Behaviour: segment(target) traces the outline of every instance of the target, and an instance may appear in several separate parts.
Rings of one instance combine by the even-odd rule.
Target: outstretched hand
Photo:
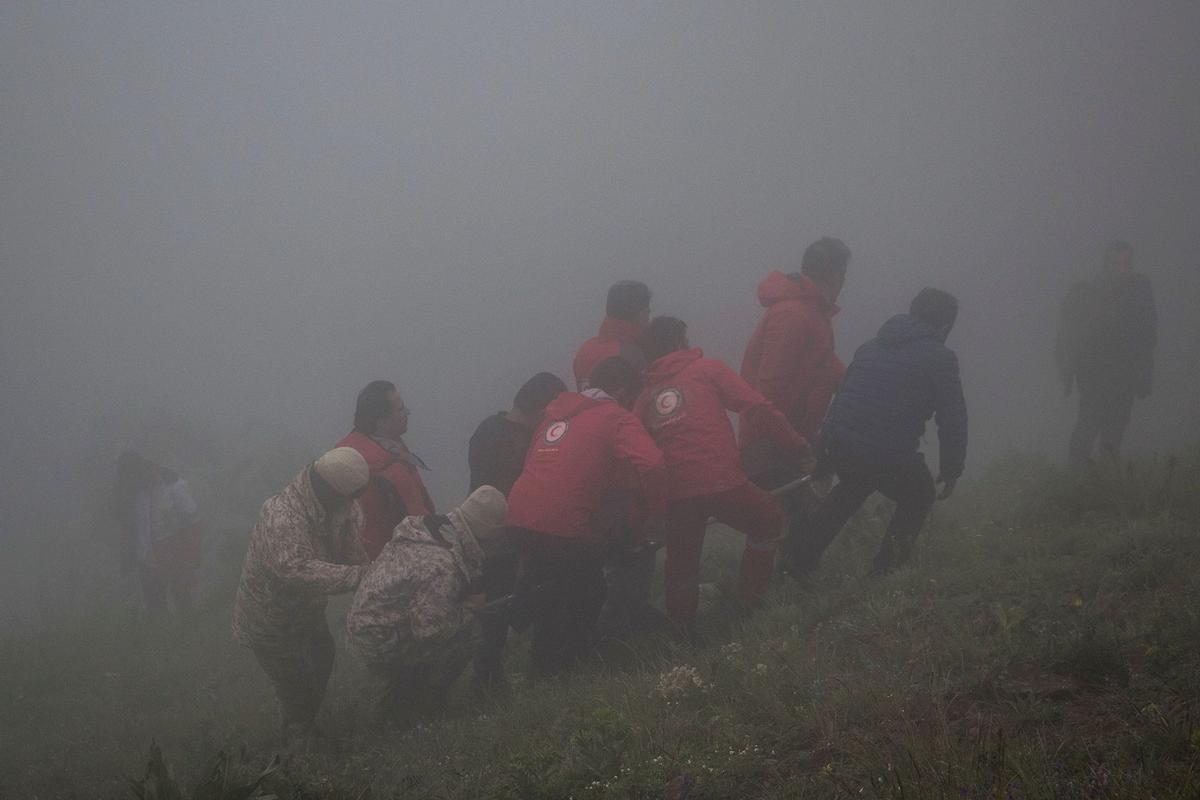
[[[940,474],[935,481],[937,485],[944,486],[937,496],[937,500],[945,500],[951,497],[955,489],[958,478],[944,479]]]

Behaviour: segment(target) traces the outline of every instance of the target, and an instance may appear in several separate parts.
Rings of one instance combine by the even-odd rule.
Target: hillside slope
[[[401,734],[371,734],[362,729],[361,670],[342,651],[322,720],[332,742],[320,753],[290,756],[256,790],[279,797],[728,798],[874,797],[925,798],[1196,797],[1200,787],[1200,452],[1179,460],[1146,462],[1075,481],[1035,460],[1010,458],[936,513],[910,566],[881,581],[862,578],[886,518],[887,503],[870,505],[835,544],[817,576],[808,584],[780,581],[767,609],[744,621],[725,614],[720,598],[707,618],[705,646],[693,647],[659,635],[607,647],[593,665],[561,681],[532,683],[523,680],[524,640],[513,647],[514,686],[507,701],[479,700],[463,685],[446,717]],[[274,709],[270,692],[251,657],[227,639],[228,595],[218,592],[192,628],[140,625],[128,611],[110,611],[5,643],[0,651],[0,797],[192,797],[241,797],[227,790],[259,774],[273,756]],[[706,579],[727,588],[739,542],[730,534],[713,533],[705,558]],[[172,778],[145,768],[150,741],[160,744]]]

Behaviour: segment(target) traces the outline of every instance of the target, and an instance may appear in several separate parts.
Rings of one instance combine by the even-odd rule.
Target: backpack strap
[[[440,528],[444,525],[453,525],[448,516],[437,514],[423,516],[422,520],[423,524],[437,542],[442,546],[449,549],[452,545],[442,536]]]

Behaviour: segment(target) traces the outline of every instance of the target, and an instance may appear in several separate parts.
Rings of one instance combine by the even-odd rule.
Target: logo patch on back
[[[661,418],[671,417],[677,414],[682,408],[684,404],[684,398],[682,393],[679,389],[671,387],[661,390],[655,395],[653,404],[655,413]]]
[[[568,421],[562,420],[553,423],[547,427],[543,438],[545,443],[550,444],[555,444],[561,440],[567,431],[569,426]]]

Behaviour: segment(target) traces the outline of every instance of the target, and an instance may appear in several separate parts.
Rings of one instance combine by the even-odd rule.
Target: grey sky
[[[823,233],[843,237],[855,254],[835,329],[843,359],[927,283],[958,293],[964,310],[950,344],[959,350],[972,414],[972,471],[1009,446],[1062,455],[1072,403],[1062,399],[1049,360],[1058,299],[1070,281],[1094,269],[1106,239],[1129,238],[1157,288],[1163,322],[1156,396],[1138,408],[1131,436],[1154,449],[1197,438],[1200,165],[1200,5],[1193,2],[920,3],[404,4],[193,3],[5,4],[0,11],[0,345],[5,378],[3,482],[7,513],[20,519],[66,473],[95,416],[117,406],[167,404],[212,420],[269,415],[330,444],[348,428],[355,391],[376,376],[397,380],[414,410],[410,443],[434,465],[433,492],[445,504],[465,490],[465,440],[481,416],[505,406],[525,376],[546,368],[567,377],[572,352],[599,324],[606,285],[621,277],[641,277],[655,289],[655,309],[689,320],[693,342],[735,364],[759,314],[754,287],[770,268],[795,269],[803,246]]]

